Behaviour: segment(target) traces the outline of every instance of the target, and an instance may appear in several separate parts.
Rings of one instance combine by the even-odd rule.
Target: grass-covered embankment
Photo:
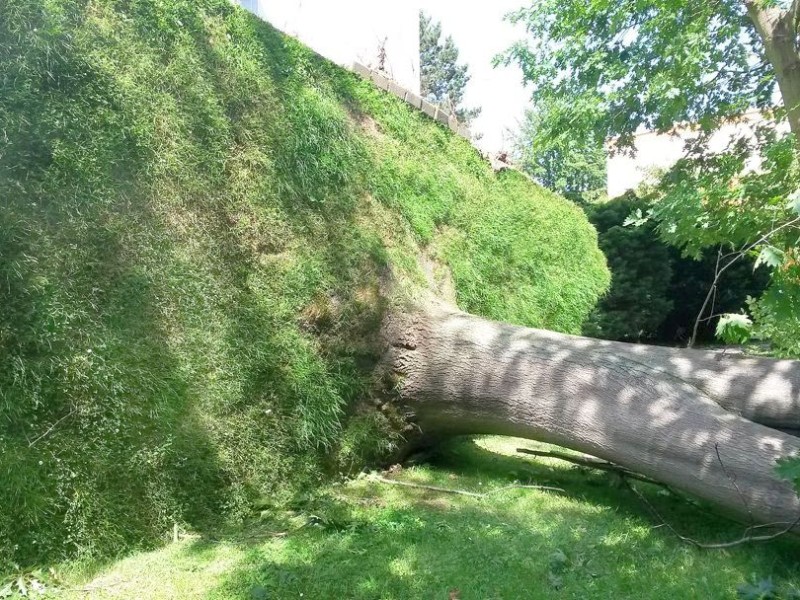
[[[69,557],[103,557],[166,540],[174,524],[200,532],[296,501],[328,473],[355,468],[391,445],[393,429],[383,416],[364,408],[371,392],[375,332],[384,309],[379,280],[389,269],[410,287],[424,281],[417,262],[422,252],[450,268],[462,309],[518,323],[575,332],[609,282],[593,230],[578,209],[513,172],[495,175],[469,144],[355,76],[327,63],[225,0],[5,0],[0,23],[0,481],[0,569]]]

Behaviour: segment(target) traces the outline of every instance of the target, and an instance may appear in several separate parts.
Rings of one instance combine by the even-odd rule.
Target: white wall
[[[675,128],[674,134],[665,133],[645,132],[636,135],[635,140],[636,153],[632,156],[617,154],[612,156],[611,151],[607,155],[607,191],[610,198],[618,196],[629,190],[636,189],[640,184],[652,181],[654,171],[667,169],[675,164],[684,154],[684,143],[697,135],[689,128]],[[740,121],[722,126],[711,138],[708,148],[713,152],[722,152],[732,140],[744,136],[753,137],[753,126],[765,123],[760,113],[754,111],[743,116]],[[759,157],[753,155],[747,163],[747,170],[758,168],[760,161]],[[784,122],[777,127],[782,132],[788,132],[788,125]]]
[[[391,1],[367,0],[237,0],[239,4],[261,17],[282,31],[297,38],[323,56],[348,68],[356,61],[368,66],[377,67],[380,46],[385,41],[386,56],[385,69],[392,78],[404,87],[418,93],[420,88],[419,67],[419,12],[421,0],[395,0]]]

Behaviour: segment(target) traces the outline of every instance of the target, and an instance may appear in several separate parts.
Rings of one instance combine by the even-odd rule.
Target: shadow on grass
[[[797,584],[797,543],[789,539],[757,546],[744,546],[723,552],[702,551],[681,543],[649,515],[646,508],[628,490],[611,487],[606,477],[583,473],[581,469],[552,467],[526,459],[495,454],[461,438],[445,445],[434,460],[438,469],[406,472],[398,477],[418,481],[421,475],[435,485],[476,490],[498,488],[517,479],[563,486],[565,495],[512,488],[480,500],[376,483],[346,485],[336,499],[322,509],[313,524],[282,539],[231,542],[246,548],[244,559],[209,598],[445,598],[456,588],[460,598],[733,598],[736,586],[753,576],[774,578],[781,585]],[[676,498],[663,497],[655,487],[644,485],[641,492],[673,522],[687,533],[703,539],[733,538],[743,528]]]

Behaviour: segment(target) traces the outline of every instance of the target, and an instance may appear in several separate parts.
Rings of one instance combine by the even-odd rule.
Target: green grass
[[[721,551],[701,551],[678,541],[630,491],[615,485],[609,476],[550,459],[529,459],[514,453],[517,446],[533,447],[530,442],[505,438],[458,439],[442,450],[434,464],[409,468],[391,476],[404,481],[489,493],[481,499],[386,485],[364,477],[324,489],[293,516],[251,524],[244,533],[212,539],[194,537],[172,544],[159,551],[138,554],[95,572],[63,571],[56,595],[62,598],[197,598],[414,599],[447,598],[450,590],[459,589],[461,599],[642,598],[672,600],[676,598],[734,599],[738,585],[770,578],[785,597],[800,584],[797,541],[785,540]],[[644,483],[636,486],[682,533],[706,540],[734,539],[742,528]],[[507,487],[517,482],[563,487],[564,493]]]
[[[594,231],[577,208],[514,173],[496,175],[467,142],[356,76],[328,63],[226,0],[4,0],[0,20],[0,485],[0,574],[65,559],[99,560],[165,543],[175,523],[203,535],[246,520],[256,511],[278,511],[341,472],[352,472],[391,449],[397,429],[390,419],[369,409],[376,355],[375,334],[387,304],[379,292],[382,277],[390,271],[409,291],[425,283],[418,261],[424,254],[452,272],[459,304],[466,310],[523,324],[576,332],[609,281]]]

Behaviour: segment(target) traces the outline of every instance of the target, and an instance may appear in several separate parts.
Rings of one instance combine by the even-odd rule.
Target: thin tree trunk
[[[423,433],[434,437],[457,434],[502,434],[550,442],[602,458],[713,502],[749,521],[790,524],[800,516],[800,502],[790,484],[774,474],[775,459],[800,451],[800,439],[760,425],[723,409],[709,394],[745,399],[752,394],[764,401],[788,390],[795,407],[798,400],[797,362],[739,359],[727,366],[717,355],[698,351],[651,348],[586,339],[488,321],[434,303],[426,309],[388,322],[385,332],[391,344],[386,360],[395,377],[398,398],[410,409]]]
[[[780,92],[785,106],[790,127],[800,145],[800,48],[798,48],[798,19],[800,15],[800,3],[795,0],[788,11],[776,6],[763,6],[754,0],[746,0],[747,14],[754,24],[764,46],[765,57],[774,68]]]

